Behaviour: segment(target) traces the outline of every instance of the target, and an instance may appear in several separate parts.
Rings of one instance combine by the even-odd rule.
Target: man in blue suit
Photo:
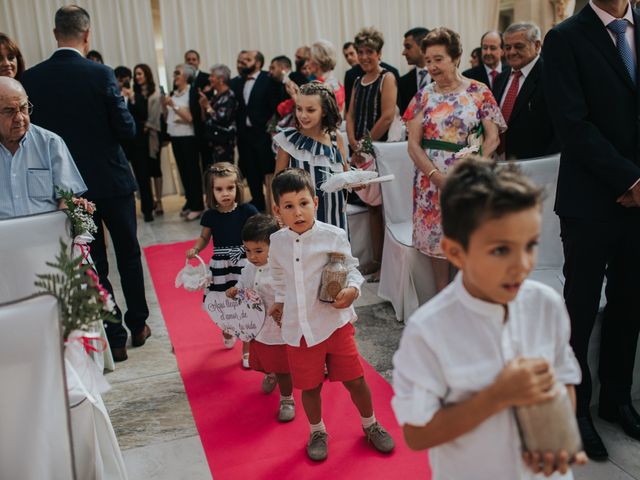
[[[62,6],[56,13],[54,34],[59,47],[49,59],[24,72],[21,80],[34,106],[33,122],[60,135],[67,145],[88,189],[85,196],[96,204],[97,209],[94,217],[98,230],[91,245],[91,253],[102,285],[113,295],[112,287],[108,279],[109,268],[105,244],[103,221],[109,231],[115,251],[122,288],[127,306],[124,320],[132,335],[132,346],[142,346],[151,333],[146,321],[148,316],[139,243],[136,236],[135,192],[136,184],[119,141],[135,135],[135,123],[125,104],[112,69],[83,58],[89,49],[90,23],[89,14],[77,5]],[[115,361],[127,360],[126,347],[127,333],[121,322],[104,324]]]

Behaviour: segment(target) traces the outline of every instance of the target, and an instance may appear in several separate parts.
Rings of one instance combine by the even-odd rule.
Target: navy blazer
[[[251,91],[248,104],[245,104],[243,91],[245,83],[244,77],[234,77],[230,83],[230,87],[234,92],[238,101],[238,109],[236,117],[236,122],[239,134],[244,133],[248,127],[246,125],[246,118],[249,117],[252,127],[266,131],[267,123],[274,114],[281,95],[279,90],[280,84],[275,81],[264,71],[260,71],[256,79]]]
[[[581,11],[550,30],[546,36],[543,48],[544,65],[543,74],[547,104],[561,148],[561,153],[555,211],[562,216],[600,221],[627,217],[640,221],[640,208],[623,208],[615,200],[627,191],[640,177],[640,90],[632,81],[607,30],[591,7],[587,5]],[[634,9],[636,54],[640,54],[640,17]]]
[[[543,58],[539,57],[526,78],[518,94],[508,122],[508,128],[505,134],[506,144],[505,155],[507,159],[525,159],[543,156],[558,152],[559,148],[548,111],[544,93],[542,73],[543,69]],[[510,76],[498,75],[493,90],[496,101],[499,106],[506,93],[506,87]]]
[[[88,60],[73,50],[58,50],[48,59],[24,72],[21,81],[34,107],[31,119],[34,123],[58,134],[63,138],[88,188],[85,197],[89,199],[99,199],[127,195],[136,190],[136,184],[126,157],[120,145],[120,140],[133,138],[136,130],[134,119],[127,108],[111,68]]]

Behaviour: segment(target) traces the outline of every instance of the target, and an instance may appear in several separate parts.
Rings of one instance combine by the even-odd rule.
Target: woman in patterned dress
[[[415,165],[413,197],[413,242],[415,247],[431,259],[437,291],[441,290],[450,282],[450,267],[441,250],[440,241],[442,234],[439,195],[447,174],[457,160],[456,152],[468,144],[468,137],[476,135],[480,125],[483,131],[482,154],[490,158],[499,144],[499,134],[507,129],[504,119],[490,90],[482,83],[462,77],[458,70],[462,52],[459,34],[447,28],[437,28],[429,33],[421,43],[428,71],[433,81],[416,94],[405,114],[408,134],[408,152]]]

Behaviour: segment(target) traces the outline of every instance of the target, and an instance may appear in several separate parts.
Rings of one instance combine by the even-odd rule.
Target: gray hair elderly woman
[[[345,100],[345,91],[344,87],[335,77],[333,71],[336,65],[337,59],[336,51],[334,45],[330,42],[326,40],[318,40],[311,45],[310,50],[310,57],[308,63],[310,73],[314,75],[316,80],[326,84],[332,88],[336,97],[339,110],[343,111]],[[295,100],[299,89],[292,81],[287,84],[287,91],[291,97]]]
[[[201,107],[202,119],[205,124],[204,133],[212,152],[212,159],[214,163],[223,161],[233,163],[236,134],[236,115],[238,103],[234,93],[229,87],[231,72],[227,65],[217,64],[211,67],[209,79],[211,88],[215,93],[210,100],[203,92],[199,92],[199,102]]]
[[[185,193],[186,202],[180,214],[188,221],[196,220],[200,217],[204,209],[201,169],[199,163],[199,157],[198,144],[194,133],[193,120],[189,104],[191,84],[196,74],[195,68],[187,64],[179,64],[174,70],[173,74],[175,88],[170,97],[163,97],[163,109],[167,123],[167,132],[171,138],[172,148]]]

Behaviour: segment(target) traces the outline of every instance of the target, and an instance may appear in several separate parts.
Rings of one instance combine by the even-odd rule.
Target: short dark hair
[[[277,221],[273,216],[264,214],[255,214],[247,220],[241,232],[241,240],[245,242],[249,241],[270,243],[270,236],[280,229]]]
[[[55,31],[58,36],[65,39],[77,38],[86,32],[90,27],[90,16],[86,10],[76,5],[67,5],[58,9],[55,15]]]
[[[421,49],[424,53],[428,47],[438,45],[444,46],[449,56],[454,60],[460,58],[462,54],[462,46],[460,36],[457,32],[445,27],[439,27],[432,30],[429,33],[421,42]]]
[[[481,36],[481,44],[482,46],[482,42],[487,35],[494,33],[498,35],[500,39],[500,46],[503,50],[504,46],[504,42],[503,35],[501,32],[495,30],[491,30],[486,32]]]
[[[274,201],[278,206],[280,198],[283,194],[294,192],[296,193],[306,189],[312,196],[316,196],[315,188],[310,174],[305,170],[298,168],[288,168],[275,175],[271,185]]]
[[[343,51],[351,47],[355,48],[355,43],[351,41],[347,41],[349,42],[344,43],[342,49]]]
[[[118,78],[122,78],[127,77],[131,78],[133,76],[131,71],[128,67],[124,66],[118,66],[114,69],[114,73],[117,79]]]
[[[445,236],[458,242],[466,249],[472,234],[480,225],[488,220],[500,218],[507,214],[518,212],[541,205],[543,194],[542,189],[536,185],[522,173],[515,163],[498,164],[494,161],[476,156],[469,156],[459,161],[453,170],[448,176],[440,196],[443,232]]]
[[[89,50],[91,51],[87,52],[86,58],[98,62],[96,63],[104,64],[103,56],[102,55],[99,51],[95,50]]]
[[[320,98],[320,103],[322,112],[321,123],[321,127],[324,132],[329,133],[337,131],[341,127],[342,119],[334,91],[332,87],[324,83],[317,81],[313,81],[300,86],[298,96],[307,96],[318,95]],[[300,130],[300,126],[296,114],[295,119],[295,127]]]
[[[420,45],[422,41],[430,31],[426,28],[422,27],[416,27],[407,31],[404,35],[404,37],[412,37],[416,43],[416,44]]]
[[[218,208],[213,191],[213,186],[215,178],[227,177],[235,175],[236,193],[235,201],[239,204],[243,203],[244,196],[243,191],[244,186],[242,176],[237,166],[228,162],[217,162],[210,166],[205,173],[205,182],[204,180],[207,208],[214,209]]]
[[[184,57],[185,57],[190,53],[194,53],[199,61],[200,61],[200,56],[199,52],[193,49],[190,49],[185,52]]]
[[[255,53],[255,58],[256,62],[260,63],[261,69],[264,65],[265,61],[264,55],[262,53],[262,52],[256,50]]]
[[[282,55],[274,57],[271,61],[271,63],[275,62],[280,64],[282,65],[286,68],[291,69],[292,67],[292,63],[288,56]]]

